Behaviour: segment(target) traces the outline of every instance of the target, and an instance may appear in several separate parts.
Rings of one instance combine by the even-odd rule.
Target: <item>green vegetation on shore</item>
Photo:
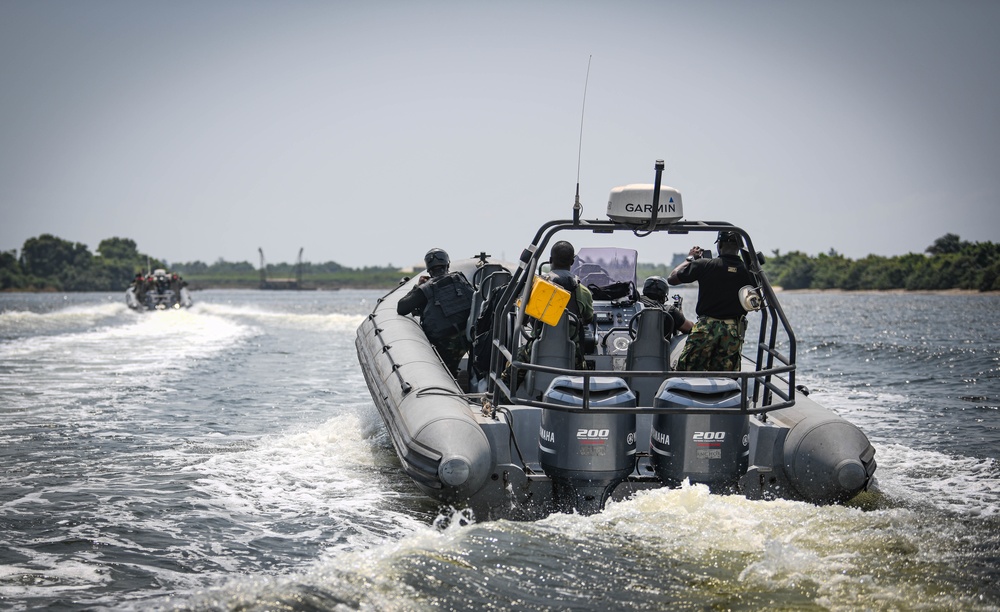
[[[774,251],[763,267],[772,284],[788,289],[891,290],[957,290],[1000,291],[1000,245],[990,242],[974,243],[963,241],[956,234],[946,234],[925,249],[925,253],[890,257],[871,255],[854,261],[833,251],[813,257],[797,251],[784,254]],[[118,237],[102,240],[93,255],[84,244],[70,242],[48,234],[26,240],[19,256],[16,251],[0,252],[0,291],[124,291],[137,273],[158,268],[181,274],[193,289],[218,288],[257,288],[260,284],[260,271],[248,262],[228,262],[221,259],[211,265],[198,261],[171,265],[139,252],[134,240]],[[335,289],[344,288],[390,288],[405,274],[393,266],[349,268],[333,262],[318,264],[303,262],[301,273],[303,288]],[[296,269],[292,263],[267,264],[267,279],[296,278]],[[675,263],[668,264],[639,264],[639,280],[651,275],[667,276]]]
[[[348,268],[335,262],[315,264],[303,261],[301,272],[303,288],[313,289],[368,288],[387,288],[395,286],[404,275],[399,268],[390,266],[378,267]],[[228,262],[221,259],[210,265],[200,261],[173,265],[171,270],[181,274],[193,289],[206,288],[257,288],[260,284],[260,271],[248,262]],[[266,264],[267,279],[272,282],[278,279],[292,279],[297,277],[294,263]]]
[[[776,250],[769,256],[765,256],[764,270],[771,284],[788,290],[809,289],[834,289],[848,291],[896,290],[925,291],[951,290],[1000,291],[1000,244],[962,241],[959,236],[949,233],[939,238],[921,254],[910,253],[902,256],[887,257],[871,255],[855,261],[833,251],[813,257],[797,251],[782,254]],[[640,280],[651,275],[668,276],[671,270],[682,261],[686,254],[678,254],[670,265],[639,264],[638,276]]]
[[[193,290],[209,288],[259,288],[261,278],[260,271],[248,262],[228,262],[221,259],[211,265],[199,261],[169,265],[164,261],[139,252],[135,241],[125,238],[109,238],[101,241],[93,255],[84,244],[70,242],[49,234],[26,240],[19,256],[15,251],[0,252],[0,291],[125,291],[137,273],[145,273],[150,269],[163,268],[182,275]],[[348,268],[334,262],[321,264],[302,263],[303,287],[326,289],[355,288],[387,288],[396,285],[403,275],[399,269],[391,266],[382,267]],[[294,265],[268,263],[266,272],[269,279],[295,277]]]
[[[786,289],[837,289],[849,291],[860,290],[944,290],[955,289],[985,291],[1000,291],[1000,244],[962,241],[957,235],[949,233],[939,238],[921,254],[886,257],[871,255],[854,261],[833,251],[813,258],[795,250],[782,255],[776,250],[763,267],[771,283]]]

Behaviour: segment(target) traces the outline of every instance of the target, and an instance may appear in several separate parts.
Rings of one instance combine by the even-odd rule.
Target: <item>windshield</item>
[[[584,286],[594,285],[598,287],[604,287],[621,282],[636,284],[637,280],[636,270],[637,262],[637,250],[612,247],[581,247],[578,252],[571,270],[579,279]]]

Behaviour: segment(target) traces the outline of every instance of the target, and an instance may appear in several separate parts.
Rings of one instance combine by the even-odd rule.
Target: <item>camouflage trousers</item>
[[[735,319],[733,323],[706,317],[698,319],[687,338],[686,342],[678,361],[677,370],[682,371],[739,371],[741,367],[741,354],[746,326],[745,318]]]

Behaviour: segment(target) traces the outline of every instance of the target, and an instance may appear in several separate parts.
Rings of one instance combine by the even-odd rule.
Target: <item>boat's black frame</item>
[[[494,335],[491,352],[491,364],[487,385],[487,394],[494,405],[510,404],[525,405],[570,412],[612,413],[623,412],[706,414],[733,413],[757,414],[764,418],[767,412],[793,406],[795,402],[795,366],[796,344],[795,335],[761,267],[761,261],[747,232],[731,223],[718,221],[690,221],[660,222],[651,229],[645,224],[624,223],[611,220],[573,220],[552,220],[539,228],[530,246],[523,251],[516,271],[500,298],[493,322]],[[740,233],[744,241],[743,259],[754,278],[762,297],[762,303],[754,370],[737,372],[723,371],[628,371],[629,376],[724,378],[736,380],[742,389],[742,401],[738,408],[709,408],[675,407],[599,408],[589,406],[589,379],[593,377],[622,376],[622,371],[564,369],[532,364],[515,358],[522,340],[521,331],[526,316],[518,304],[527,304],[533,279],[539,269],[542,255],[554,234],[567,231],[583,231],[604,234],[627,231],[642,238],[664,232],[671,234],[686,234],[694,232],[718,232],[723,230]],[[518,370],[529,370],[584,378],[582,406],[569,406],[528,398],[520,398],[508,387],[504,373],[509,368],[509,380],[517,380]],[[787,355],[777,349],[779,328],[787,345]]]

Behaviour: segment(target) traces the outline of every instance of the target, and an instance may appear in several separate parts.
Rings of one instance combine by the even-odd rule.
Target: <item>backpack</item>
[[[453,272],[426,282],[419,287],[427,299],[427,304],[423,309],[421,317],[421,326],[429,339],[436,340],[443,340],[458,334],[464,334],[466,323],[471,311],[472,298],[474,291],[471,285],[461,272]]]

